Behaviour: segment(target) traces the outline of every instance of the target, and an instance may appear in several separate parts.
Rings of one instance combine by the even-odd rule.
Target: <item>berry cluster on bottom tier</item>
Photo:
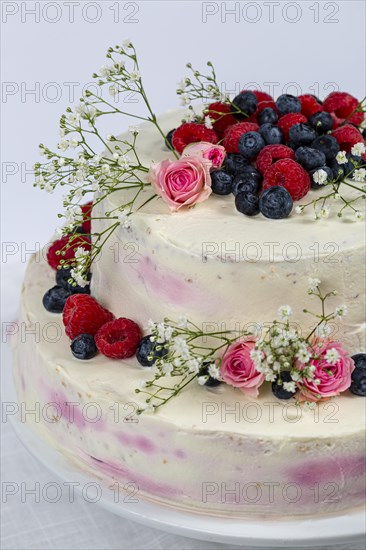
[[[180,153],[189,144],[199,141],[205,141],[213,144],[222,143],[227,154],[223,164],[220,168],[211,170],[212,190],[215,194],[224,195],[234,194],[236,209],[247,216],[254,216],[261,212],[265,217],[273,219],[286,218],[292,211],[293,202],[302,199],[310,189],[319,189],[327,183],[337,183],[360,167],[365,166],[365,154],[352,154],[351,149],[357,144],[363,144],[364,140],[358,126],[363,122],[364,114],[358,100],[349,94],[342,92],[332,92],[323,102],[314,95],[307,94],[297,97],[287,94],[281,95],[275,102],[269,94],[258,91],[243,90],[229,103],[216,102],[208,106],[204,113],[210,118],[213,124],[212,128],[207,128],[200,121],[185,123],[168,133],[166,141]],[[345,160],[338,162],[337,155],[341,151],[345,151]]]

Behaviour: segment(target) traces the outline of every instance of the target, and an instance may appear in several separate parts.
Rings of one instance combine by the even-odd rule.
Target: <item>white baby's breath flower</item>
[[[132,47],[132,43],[130,39],[128,38],[122,41],[122,46],[125,48],[130,48]]]
[[[346,154],[346,151],[339,151],[336,156],[337,163],[341,165],[344,164],[346,164],[348,161]]]
[[[334,348],[328,349],[325,355],[325,358],[328,364],[333,365],[338,361],[340,357],[338,351]]]
[[[207,375],[203,375],[198,377],[197,378],[198,384],[202,386],[208,381],[209,376]]]
[[[324,207],[320,209],[319,214],[318,212],[320,218],[327,219],[329,216],[330,212],[330,208],[328,206],[324,206]]]
[[[130,126],[129,125],[128,130],[132,135],[137,136],[139,132],[139,129],[135,126]]]
[[[180,102],[182,106],[188,105],[190,101],[189,99],[189,95],[187,94],[182,94],[180,97]]]
[[[330,334],[332,330],[330,326],[325,323],[321,323],[316,329],[315,331],[315,335],[321,338],[327,338]]]
[[[65,165],[65,159],[61,157],[61,158],[58,159],[58,163],[60,167],[61,165],[61,167]]]
[[[356,211],[354,212],[354,216],[356,220],[356,221],[360,221],[362,220],[364,216],[362,212],[360,211]]]
[[[204,124],[207,129],[211,129],[213,128],[213,124],[212,120],[209,116],[205,116],[204,120]]]
[[[315,292],[321,283],[320,279],[311,277],[309,277],[308,280],[308,290],[312,292]]]
[[[348,307],[346,305],[342,305],[335,308],[335,317],[340,319],[346,315],[347,315],[348,311]]]
[[[185,113],[183,119],[187,122],[193,122],[196,118],[196,114],[193,109],[188,109]]]
[[[130,79],[135,82],[139,80],[141,77],[140,72],[136,70],[132,70],[130,73]]]
[[[364,143],[363,142],[359,142],[354,145],[351,150],[351,153],[356,156],[360,156],[364,153],[366,152],[366,148]]]
[[[163,372],[166,376],[170,376],[174,368],[174,366],[170,363],[168,362],[164,362],[162,366],[162,370]],[[179,365],[174,365],[177,366],[181,366]]]
[[[365,168],[362,168],[354,170],[353,175],[353,180],[359,182],[364,182],[366,179],[366,170]]]
[[[208,372],[211,377],[215,379],[219,379],[220,377],[220,370],[216,364],[215,363],[211,363],[208,367]]]
[[[313,179],[315,183],[320,184],[320,185],[325,183],[327,180],[327,178],[328,176],[326,171],[322,169],[318,169],[313,175]]]
[[[283,320],[287,320],[292,314],[292,308],[288,305],[283,305],[279,307],[278,312],[278,316]]]
[[[283,382],[283,388],[287,391],[293,393],[295,393],[296,389],[296,385],[294,381],[289,381],[291,382]]]
[[[177,321],[178,327],[182,328],[186,328],[188,323],[188,319],[186,315],[181,315],[178,319],[178,323]]]
[[[302,214],[303,210],[303,207],[299,206],[296,206],[295,209],[295,213],[298,214]]]
[[[109,93],[112,97],[116,96],[119,92],[119,88],[118,85],[114,84],[113,84],[109,86]]]
[[[69,141],[62,138],[58,144],[58,149],[63,150],[61,151],[66,151],[69,147]]]

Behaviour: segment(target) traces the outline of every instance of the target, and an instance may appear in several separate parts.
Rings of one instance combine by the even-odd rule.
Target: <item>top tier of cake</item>
[[[247,217],[236,211],[233,197],[212,195],[207,201],[192,208],[172,213],[160,198],[153,200],[132,215],[130,228],[119,227],[110,238],[100,257],[93,267],[92,294],[117,315],[130,317],[145,328],[149,317],[158,322],[165,317],[176,320],[181,314],[206,327],[225,329],[236,328],[256,330],[258,324],[274,320],[279,305],[290,304],[294,311],[294,318],[305,328],[313,324],[313,319],[302,312],[305,307],[313,311],[319,306],[316,300],[307,294],[308,277],[319,277],[327,290],[337,289],[338,295],[330,300],[329,307],[346,303],[349,313],[342,324],[342,335],[335,326],[336,338],[342,340],[352,352],[364,350],[364,316],[362,298],[364,290],[365,236],[360,225],[334,215],[325,220],[314,221],[314,212],[310,207],[301,215],[293,214],[285,220],[270,220],[261,216]],[[147,166],[154,162],[173,157],[164,144],[160,134],[151,123],[141,125],[137,143],[137,150],[142,163]],[[126,203],[126,190],[112,194],[95,208],[94,216],[98,217],[98,212],[108,211]],[[181,111],[170,111],[159,119],[162,129],[166,132],[180,124]],[[96,219],[93,229],[99,232],[107,228],[111,222]],[[141,205],[152,194],[151,188],[147,187],[141,194]],[[309,202],[317,191],[312,191],[302,202]]]

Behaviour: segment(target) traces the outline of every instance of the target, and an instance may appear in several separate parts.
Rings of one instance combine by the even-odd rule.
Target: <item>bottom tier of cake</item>
[[[64,333],[61,316],[46,312],[42,306],[42,296],[54,283],[54,273],[44,261],[33,258],[28,268],[23,290],[20,320],[14,330],[14,376],[23,419],[51,445],[98,480],[140,499],[147,499],[201,513],[231,517],[271,516],[284,517],[314,516],[350,511],[363,504],[365,495],[365,403],[363,399],[348,393],[310,409],[299,408],[292,402],[282,402],[273,397],[269,388],[262,392],[260,399],[248,399],[239,391],[226,385],[210,390],[193,384],[154,414],[135,415],[139,397],[134,391],[149,375],[134,358],[127,361],[113,361],[100,355],[88,361],[77,360],[71,354],[69,341]]]

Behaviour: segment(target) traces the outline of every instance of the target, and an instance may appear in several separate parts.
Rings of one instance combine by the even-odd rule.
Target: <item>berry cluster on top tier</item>
[[[185,122],[175,130],[171,130],[166,138],[179,154],[188,145],[195,142],[221,143],[225,147],[227,155],[221,168],[211,170],[212,191],[219,195],[234,194],[236,209],[247,216],[253,216],[261,212],[265,217],[275,219],[285,218],[291,213],[294,201],[301,200],[311,189],[319,189],[327,183],[337,183],[365,165],[364,137],[357,127],[363,123],[364,114],[357,99],[345,92],[332,92],[323,102],[314,95],[307,94],[296,97],[288,94],[281,95],[276,101],[265,92],[243,90],[230,102],[217,102],[210,104],[204,112],[204,122],[198,118],[193,122]],[[337,156],[341,150],[345,152],[345,160],[339,163]],[[352,154],[352,148],[360,143],[358,154]]]

